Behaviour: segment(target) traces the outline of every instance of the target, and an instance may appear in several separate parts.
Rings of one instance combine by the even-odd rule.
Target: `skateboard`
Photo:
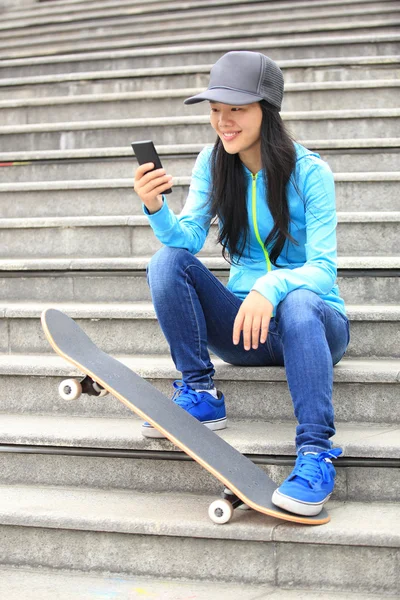
[[[44,311],[41,316],[42,326],[46,337],[55,352],[87,376],[81,381],[73,379],[63,381],[60,385],[60,395],[66,399],[77,399],[81,393],[98,396],[110,393],[142,419],[161,431],[171,442],[197,462],[219,480],[225,487],[222,497],[211,504],[208,513],[211,520],[218,524],[226,523],[231,519],[235,509],[242,505],[278,519],[302,524],[319,525],[329,522],[330,518],[325,509],[318,515],[310,517],[293,514],[277,507],[270,500],[277,486],[265,472],[213,431],[207,428],[152,385],[119,361],[99,349],[75,321],[61,311],[50,308]]]

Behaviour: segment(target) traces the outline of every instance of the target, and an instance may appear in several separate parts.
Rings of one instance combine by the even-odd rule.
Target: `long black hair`
[[[276,262],[287,240],[297,243],[289,233],[289,223],[290,219],[286,187],[296,163],[296,152],[291,134],[287,130],[277,109],[263,99],[260,103],[262,111],[261,136],[261,155],[262,171],[267,192],[266,200],[275,224],[264,242],[264,246],[269,248],[270,261],[276,266]],[[247,189],[245,171],[238,154],[228,154],[224,149],[222,142],[218,136],[211,155],[211,166],[212,184],[208,201],[213,215],[220,220],[221,225],[217,241],[222,244],[222,257],[232,265],[231,258],[235,256],[239,260],[243,253],[249,236],[249,227],[246,203]],[[227,248],[230,253],[227,259]]]

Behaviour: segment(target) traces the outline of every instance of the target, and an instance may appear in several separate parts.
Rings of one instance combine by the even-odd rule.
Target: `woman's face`
[[[210,102],[210,121],[213,128],[220,138],[226,151],[230,154],[234,154],[238,153],[243,157],[260,154],[260,142],[262,115],[262,110],[259,102],[249,104],[240,106],[236,106],[215,102]]]

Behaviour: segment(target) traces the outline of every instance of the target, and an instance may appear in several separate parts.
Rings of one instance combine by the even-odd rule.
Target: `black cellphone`
[[[152,141],[150,140],[141,141],[133,142],[131,144],[133,151],[139,164],[140,165],[151,162],[155,164],[154,170],[163,168],[161,161]],[[163,194],[167,194],[172,192],[171,188],[164,191]]]

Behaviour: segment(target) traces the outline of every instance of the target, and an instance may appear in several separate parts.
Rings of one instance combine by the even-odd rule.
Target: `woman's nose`
[[[219,116],[219,126],[232,122],[232,120],[229,114],[221,111],[221,112]]]

